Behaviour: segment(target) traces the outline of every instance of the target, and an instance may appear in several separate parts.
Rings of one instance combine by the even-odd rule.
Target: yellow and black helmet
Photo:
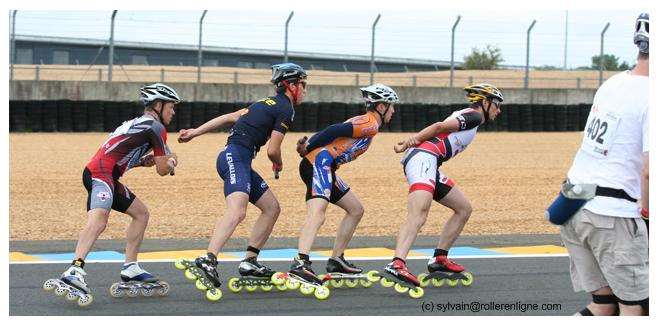
[[[464,89],[467,93],[466,95],[469,102],[474,103],[487,99],[495,99],[500,101],[500,102],[504,101],[502,92],[496,87],[490,84],[486,83],[482,83],[480,84],[476,84],[465,87]]]

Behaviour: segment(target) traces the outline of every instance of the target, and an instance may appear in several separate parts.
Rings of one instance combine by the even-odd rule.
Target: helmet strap
[[[487,110],[485,109],[484,104],[485,101],[487,100],[491,101],[489,99],[485,99],[481,101],[480,104],[484,117],[484,125],[487,125],[489,121],[489,114]]]
[[[374,109],[379,116],[380,116],[381,120],[381,127],[386,124],[389,124],[389,122],[386,123],[385,118],[385,116],[391,107],[390,104],[382,103],[387,106],[384,113],[380,113],[377,108],[377,107]],[[377,103],[376,105],[378,105]]]

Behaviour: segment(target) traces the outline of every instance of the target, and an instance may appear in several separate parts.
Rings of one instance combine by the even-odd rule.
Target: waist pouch
[[[547,220],[556,225],[562,225],[567,221],[585,205],[587,201],[595,197],[596,195],[597,185],[593,184],[583,184],[575,185],[566,180],[562,185],[559,195],[547,209],[545,215]]]

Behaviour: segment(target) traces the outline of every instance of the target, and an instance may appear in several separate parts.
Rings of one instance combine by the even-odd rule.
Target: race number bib
[[[614,140],[621,116],[611,112],[601,111],[596,110],[591,113],[587,122],[582,143],[581,149],[593,156],[600,158],[608,156],[612,143]]]

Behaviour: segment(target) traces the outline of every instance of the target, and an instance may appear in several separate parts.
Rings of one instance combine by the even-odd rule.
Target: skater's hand
[[[303,157],[308,154],[307,153],[306,147],[307,145],[307,136],[304,136],[298,140],[296,146],[296,150],[300,156],[301,157]]]
[[[155,160],[153,155],[151,154],[143,156],[140,160],[140,165],[144,167],[153,167],[155,164]]]
[[[169,158],[168,158],[167,162],[169,173],[172,176],[176,175],[175,174],[175,167],[176,167],[178,163],[175,157],[171,157]]]
[[[181,129],[179,132],[178,142],[180,143],[184,143],[188,142],[197,136],[196,132],[196,129]]]
[[[413,147],[419,145],[420,143],[414,136],[410,136],[407,140],[399,142],[394,146],[394,150],[396,153],[400,153],[404,152],[407,148]]]
[[[272,167],[272,171],[273,169],[275,179],[279,179],[279,173],[283,170],[283,166],[284,165],[280,164],[273,163]]]

